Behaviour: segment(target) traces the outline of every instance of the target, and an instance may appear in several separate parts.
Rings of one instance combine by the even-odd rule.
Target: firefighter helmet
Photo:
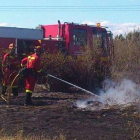
[[[14,48],[14,44],[12,43],[10,44],[9,45],[9,49],[13,49]]]
[[[41,40],[38,40],[38,43],[41,44]]]

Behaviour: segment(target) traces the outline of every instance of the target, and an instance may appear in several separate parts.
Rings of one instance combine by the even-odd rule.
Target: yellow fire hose
[[[13,84],[19,75],[18,73],[13,80],[10,87],[12,88]]]
[[[11,92],[9,92],[7,98],[7,99],[3,96],[0,97],[9,105],[9,101]],[[11,84],[10,87],[12,89],[13,84],[19,75],[20,74],[17,74],[14,79],[13,79]],[[15,72],[15,71],[11,73],[8,79],[8,81],[9,81],[11,77]]]

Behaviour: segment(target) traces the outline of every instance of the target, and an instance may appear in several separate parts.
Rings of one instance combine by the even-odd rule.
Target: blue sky
[[[0,26],[20,27],[29,28],[34,28],[40,24],[56,24],[59,19],[62,23],[65,22],[86,23],[94,25],[99,22],[100,22],[102,26],[106,26],[109,27],[108,30],[112,30],[115,35],[118,34],[122,33],[123,34],[132,30],[140,28],[140,0],[85,0],[6,0],[0,0]]]

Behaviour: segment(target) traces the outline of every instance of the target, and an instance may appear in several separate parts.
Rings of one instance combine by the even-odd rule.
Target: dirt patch
[[[74,93],[49,92],[45,93],[34,93],[33,97],[33,101],[35,105],[34,107],[29,107],[25,108],[23,105],[24,101],[24,93],[21,93],[18,98],[14,100],[12,99],[8,108],[1,99],[0,101],[0,129],[4,131],[8,134],[15,134],[22,131],[24,135],[30,134],[31,135],[43,134],[52,137],[57,136],[61,134],[65,135],[67,140],[123,140],[127,140],[132,139],[136,140],[140,139],[140,116],[138,104],[129,105],[125,107],[121,106],[113,106],[107,109],[95,110],[76,108],[75,104],[77,100],[86,99],[90,96],[83,93]],[[95,105],[98,106],[98,102],[91,105]]]

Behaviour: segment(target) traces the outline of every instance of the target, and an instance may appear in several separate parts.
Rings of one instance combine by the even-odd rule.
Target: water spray
[[[64,80],[54,76],[50,74],[47,74],[47,76],[51,77],[58,80],[68,84],[81,90],[91,95],[101,99],[104,100],[106,100],[101,97],[101,96],[94,94],[94,93],[87,90],[78,86]],[[108,101],[107,98],[106,101]]]

